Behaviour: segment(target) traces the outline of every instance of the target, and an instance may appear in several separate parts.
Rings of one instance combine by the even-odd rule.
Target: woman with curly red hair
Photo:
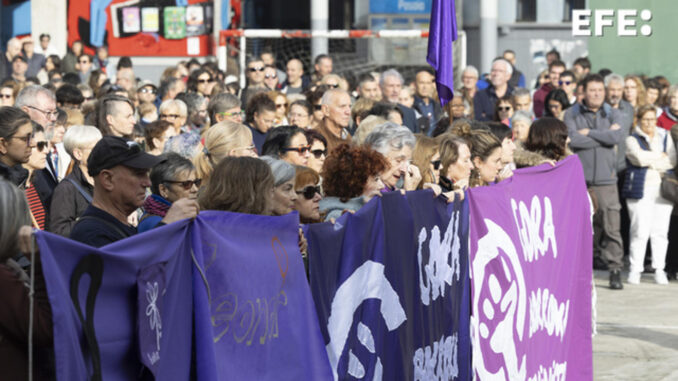
[[[380,177],[389,167],[389,163],[383,155],[366,146],[350,146],[344,143],[330,153],[325,161],[321,175],[323,179],[323,188],[326,196],[320,202],[320,211],[325,214],[325,221],[338,218],[345,211],[356,211],[375,196],[379,194],[384,185]]]

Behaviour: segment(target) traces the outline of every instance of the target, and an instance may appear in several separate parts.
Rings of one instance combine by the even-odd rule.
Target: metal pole
[[[498,35],[497,28],[498,0],[480,0],[480,45],[481,49],[480,53],[480,65],[482,73],[488,73],[491,69],[492,60],[497,56],[497,43]]]
[[[241,88],[245,88],[246,84],[246,53],[247,55],[246,46],[246,41],[247,39],[244,35],[239,39],[240,43],[239,62],[240,84]]]
[[[329,30],[329,0],[310,0],[311,4],[311,31],[322,30]],[[329,53],[328,44],[328,39],[324,38],[314,38],[311,39],[311,59],[313,60],[317,55]]]

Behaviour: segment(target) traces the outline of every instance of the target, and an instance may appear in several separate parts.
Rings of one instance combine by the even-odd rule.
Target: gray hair
[[[469,72],[477,78],[479,78],[479,74],[478,70],[474,66],[470,65],[468,66],[467,66],[463,69],[462,74],[468,72]]]
[[[678,92],[678,84],[674,84],[670,86],[667,93],[667,96],[672,96],[670,95],[674,94]]]
[[[56,102],[56,97],[53,92],[41,86],[37,85],[31,85],[22,89],[17,96],[14,107],[20,108],[24,106],[33,106],[39,94],[42,94],[52,100]]]
[[[529,124],[533,123],[532,122],[532,117],[530,112],[522,110],[515,112],[511,119],[511,123],[521,122],[522,121],[526,122]]]
[[[404,84],[404,80],[402,76],[397,70],[392,68],[385,71],[381,74],[380,81],[380,87],[383,87],[385,78],[389,77],[393,77],[397,78],[401,85]]]
[[[173,107],[177,107],[181,116],[188,116],[186,104],[182,101],[177,99],[170,99],[162,102],[159,107],[158,112],[160,114],[164,113],[168,109]]]
[[[274,186],[276,187],[281,185],[284,183],[294,179],[296,170],[293,165],[285,161],[268,156],[263,156],[259,158],[267,163],[270,167],[272,171],[274,179]]]
[[[111,135],[112,132],[107,120],[107,115],[115,115],[120,112],[118,107],[120,103],[127,103],[134,111],[134,104],[126,97],[114,94],[108,94],[99,99],[99,104],[98,127],[104,135]]]
[[[74,125],[69,128],[64,135],[63,139],[64,147],[68,154],[75,160],[73,153],[74,148],[83,148],[91,144],[98,142],[102,137],[101,131],[97,128],[93,126],[83,125]]]
[[[407,128],[392,122],[388,122],[376,127],[365,139],[363,144],[370,147],[385,156],[392,150],[400,150],[406,145],[413,149],[415,145],[416,141],[414,134]]]
[[[0,227],[0,262],[4,263],[8,257],[9,259],[18,253],[18,232],[21,227],[27,225],[31,226],[31,220],[28,206],[24,192],[20,190],[13,184],[3,178],[0,178]]]
[[[194,171],[195,168],[191,160],[175,152],[169,152],[162,155],[165,160],[153,167],[150,172],[151,187],[151,191],[153,194],[160,195],[159,186],[161,184],[168,181],[173,181],[180,172],[189,171]]]
[[[526,88],[518,87],[517,89],[516,87],[512,94],[513,98],[516,98],[522,96],[531,96],[530,91],[530,90]]]
[[[217,95],[212,97],[211,97],[207,108],[211,123],[217,123],[216,114],[223,112],[236,107],[240,108],[242,105],[241,99],[232,94],[228,93],[221,93]]]
[[[330,105],[334,99],[336,95],[343,94],[347,94],[349,93],[344,90],[339,88],[333,88],[328,90],[326,90],[321,99],[321,105]]]
[[[613,82],[615,82],[624,85],[624,79],[621,75],[614,73],[609,73],[604,79],[604,84],[606,88]]]
[[[507,60],[503,58],[499,57],[501,58],[497,58],[493,61],[493,65],[496,62],[502,62],[505,64],[507,73],[510,77],[512,75],[513,71],[513,67],[511,63]]]

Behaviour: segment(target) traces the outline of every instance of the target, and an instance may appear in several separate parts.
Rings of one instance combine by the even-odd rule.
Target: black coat
[[[93,186],[88,183],[78,166],[74,166],[72,171],[55,189],[52,196],[52,206],[50,212],[50,217],[49,230],[53,233],[68,237],[77,220],[87,208],[89,203],[81,193],[68,179],[72,179],[79,184],[81,188],[91,196],[93,195]]]
[[[10,167],[1,162],[0,163],[0,177],[1,177],[12,183],[21,189],[25,189],[25,184],[28,177],[28,171],[19,164],[13,167]]]

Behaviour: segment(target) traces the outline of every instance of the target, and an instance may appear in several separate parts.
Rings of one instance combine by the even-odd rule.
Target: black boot
[[[610,272],[609,281],[609,285],[610,289],[616,290],[620,290],[623,289],[623,285],[621,281],[621,274],[620,270],[611,270]]]

